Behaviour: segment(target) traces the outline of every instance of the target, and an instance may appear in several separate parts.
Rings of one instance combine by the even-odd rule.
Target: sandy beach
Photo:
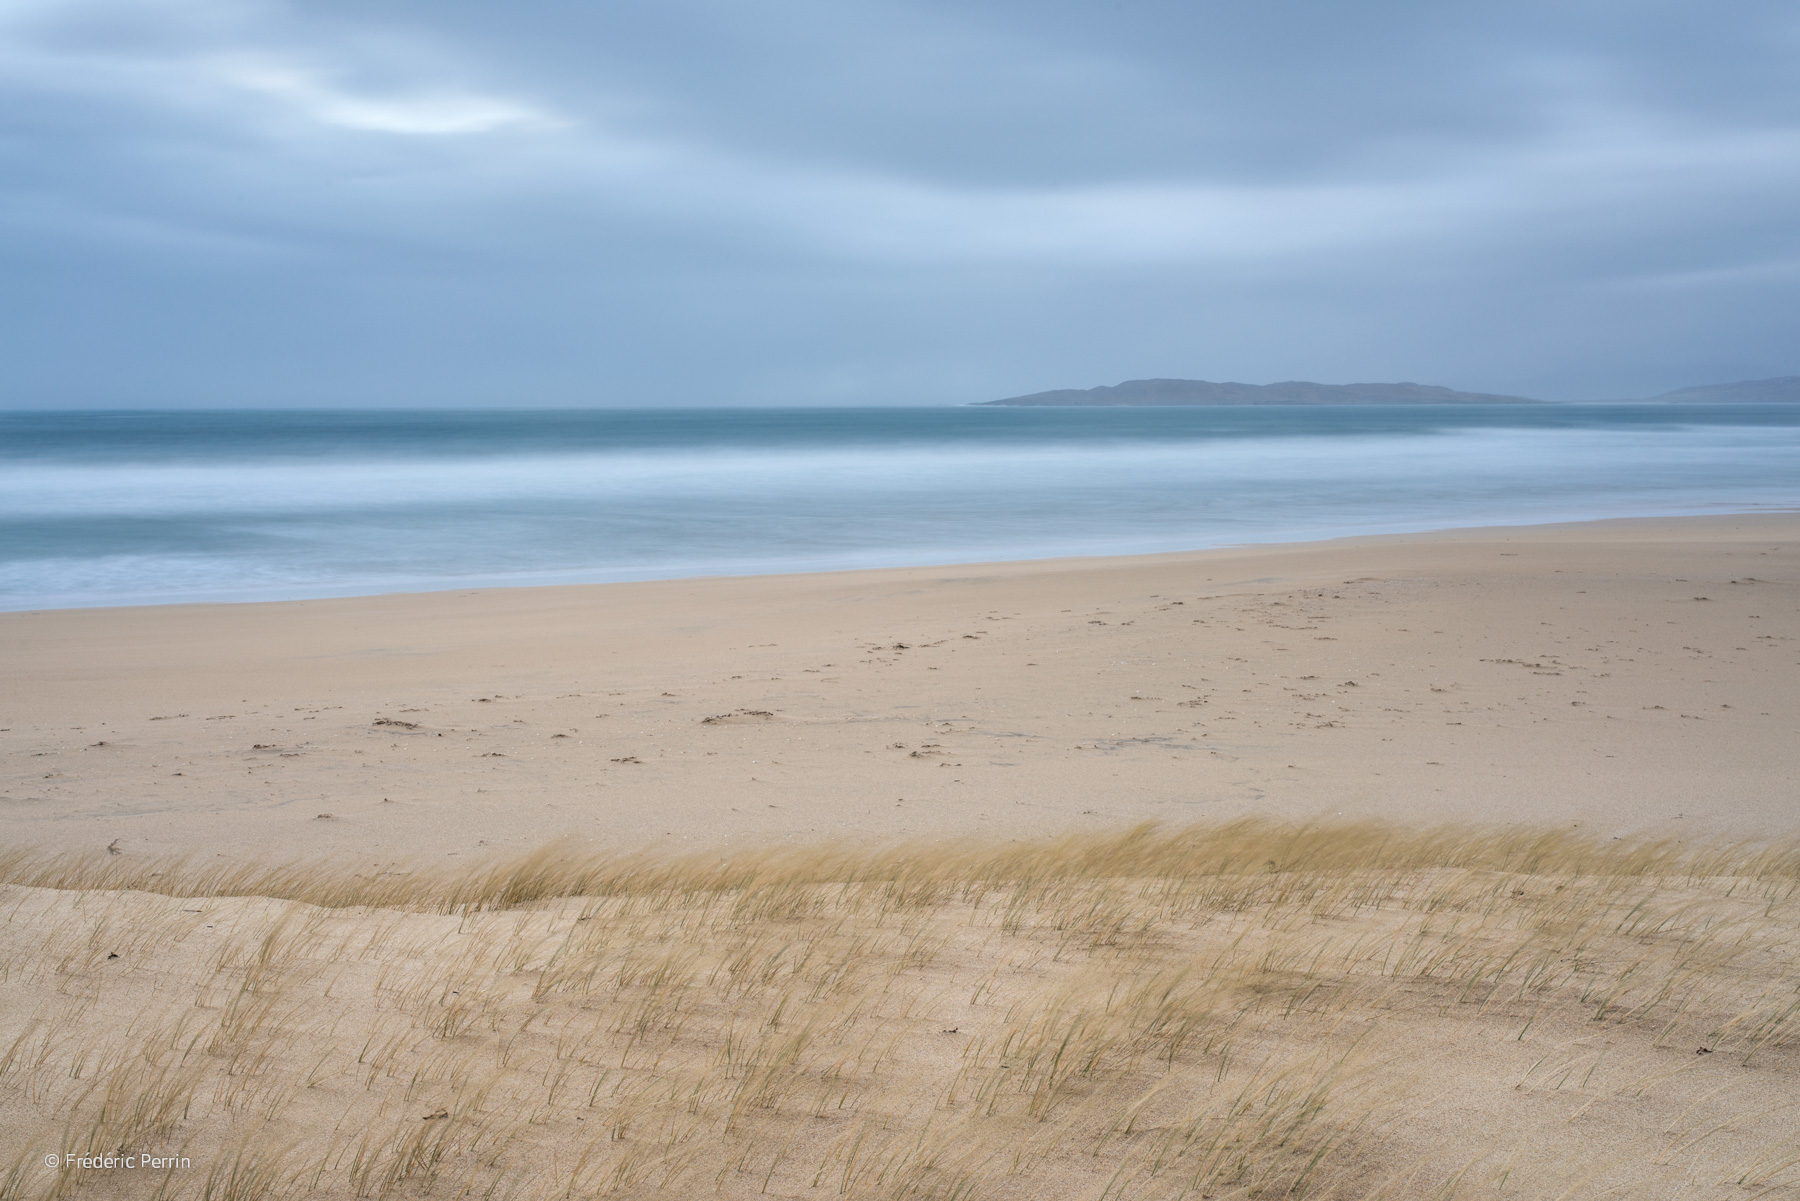
[[[0,618],[9,678],[0,880],[0,1195],[39,1199],[686,1197],[1170,1201],[1188,1197],[1505,1198],[1779,1196],[1800,1188],[1792,1115],[1800,1053],[1794,800],[1800,518],[1769,515],[1464,531],[1139,558],[222,606],[14,613]]]
[[[566,837],[605,850],[838,839],[1013,837],[1153,821],[1175,824],[1247,816],[1578,825],[1612,834],[1772,835],[1792,832],[1800,746],[1791,729],[1800,694],[1800,517],[1760,515],[1460,531],[1147,557],[391,596],[287,603],[76,610],[0,614],[0,653],[8,665],[0,804],[7,841],[52,849],[391,860],[515,852]]]

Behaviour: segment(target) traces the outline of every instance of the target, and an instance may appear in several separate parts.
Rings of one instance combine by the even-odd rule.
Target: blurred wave
[[[1563,406],[1520,408],[1095,410],[841,410],[552,413],[0,414],[0,607],[14,609],[192,600],[250,600],[508,584],[612,580],[1141,552],[1454,526],[1784,508],[1800,505],[1800,410],[1777,406]]]

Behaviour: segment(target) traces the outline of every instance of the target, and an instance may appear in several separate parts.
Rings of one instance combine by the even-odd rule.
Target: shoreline
[[[75,851],[361,859],[372,862],[511,854],[559,838],[600,851],[974,835],[1003,838],[1156,821],[1174,825],[1244,816],[1572,824],[1594,831],[1715,837],[1788,835],[1800,756],[1785,729],[1800,697],[1793,645],[1800,637],[1800,515],[1762,513],[1460,529],[1135,556],[411,593],[318,600],[18,611],[0,614],[0,642],[16,680],[0,721],[6,842]]]
[[[1561,411],[1401,405],[1000,410],[936,408],[714,411],[596,410],[511,417],[492,412],[144,414],[141,421],[73,416],[10,431],[0,500],[14,518],[0,611],[270,602],[423,592],[973,565],[998,561],[1156,554],[1469,528],[1791,509],[1797,502],[1800,410],[1782,406],[1576,406]]]
[[[1420,524],[1341,534],[1285,534],[1274,538],[1169,549],[1100,554],[1066,553],[996,559],[958,559],[859,566],[808,566],[788,570],[700,571],[693,574],[626,576],[596,579],[563,578],[508,583],[506,577],[474,577],[464,582],[418,587],[408,586],[272,596],[213,597],[89,603],[10,608],[0,601],[0,616],[75,612],[298,604],[425,597],[454,593],[600,588],[645,585],[869,575],[888,572],[1013,569],[1036,565],[1071,568],[1267,549],[1337,546],[1366,541],[1429,538],[1439,535],[1473,535],[1485,532],[1539,530],[1639,522],[1656,523],[1702,519],[1800,515],[1800,506],[1763,507],[1605,517],[1562,518],[1540,522],[1455,525]]]

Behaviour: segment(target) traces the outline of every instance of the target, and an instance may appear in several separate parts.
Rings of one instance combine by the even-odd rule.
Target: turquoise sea
[[[1800,406],[1557,405],[1551,406],[1117,409],[984,408],[526,411],[248,411],[0,413],[0,609],[314,597],[399,591],[1150,552],[1356,534],[1643,515],[1726,513],[1800,507]]]

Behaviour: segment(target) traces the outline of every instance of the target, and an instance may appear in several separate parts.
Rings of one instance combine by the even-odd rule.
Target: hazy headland
[[[1084,389],[1058,389],[978,403],[978,406],[1157,406],[1260,405],[1507,405],[1551,403],[1520,396],[1462,391],[1438,385],[1426,385],[1408,382],[1329,384],[1293,380],[1262,385],[1185,379],[1139,379]],[[1637,403],[1704,404],[1800,403],[1800,375],[1779,378],[1685,387],[1642,399]]]

